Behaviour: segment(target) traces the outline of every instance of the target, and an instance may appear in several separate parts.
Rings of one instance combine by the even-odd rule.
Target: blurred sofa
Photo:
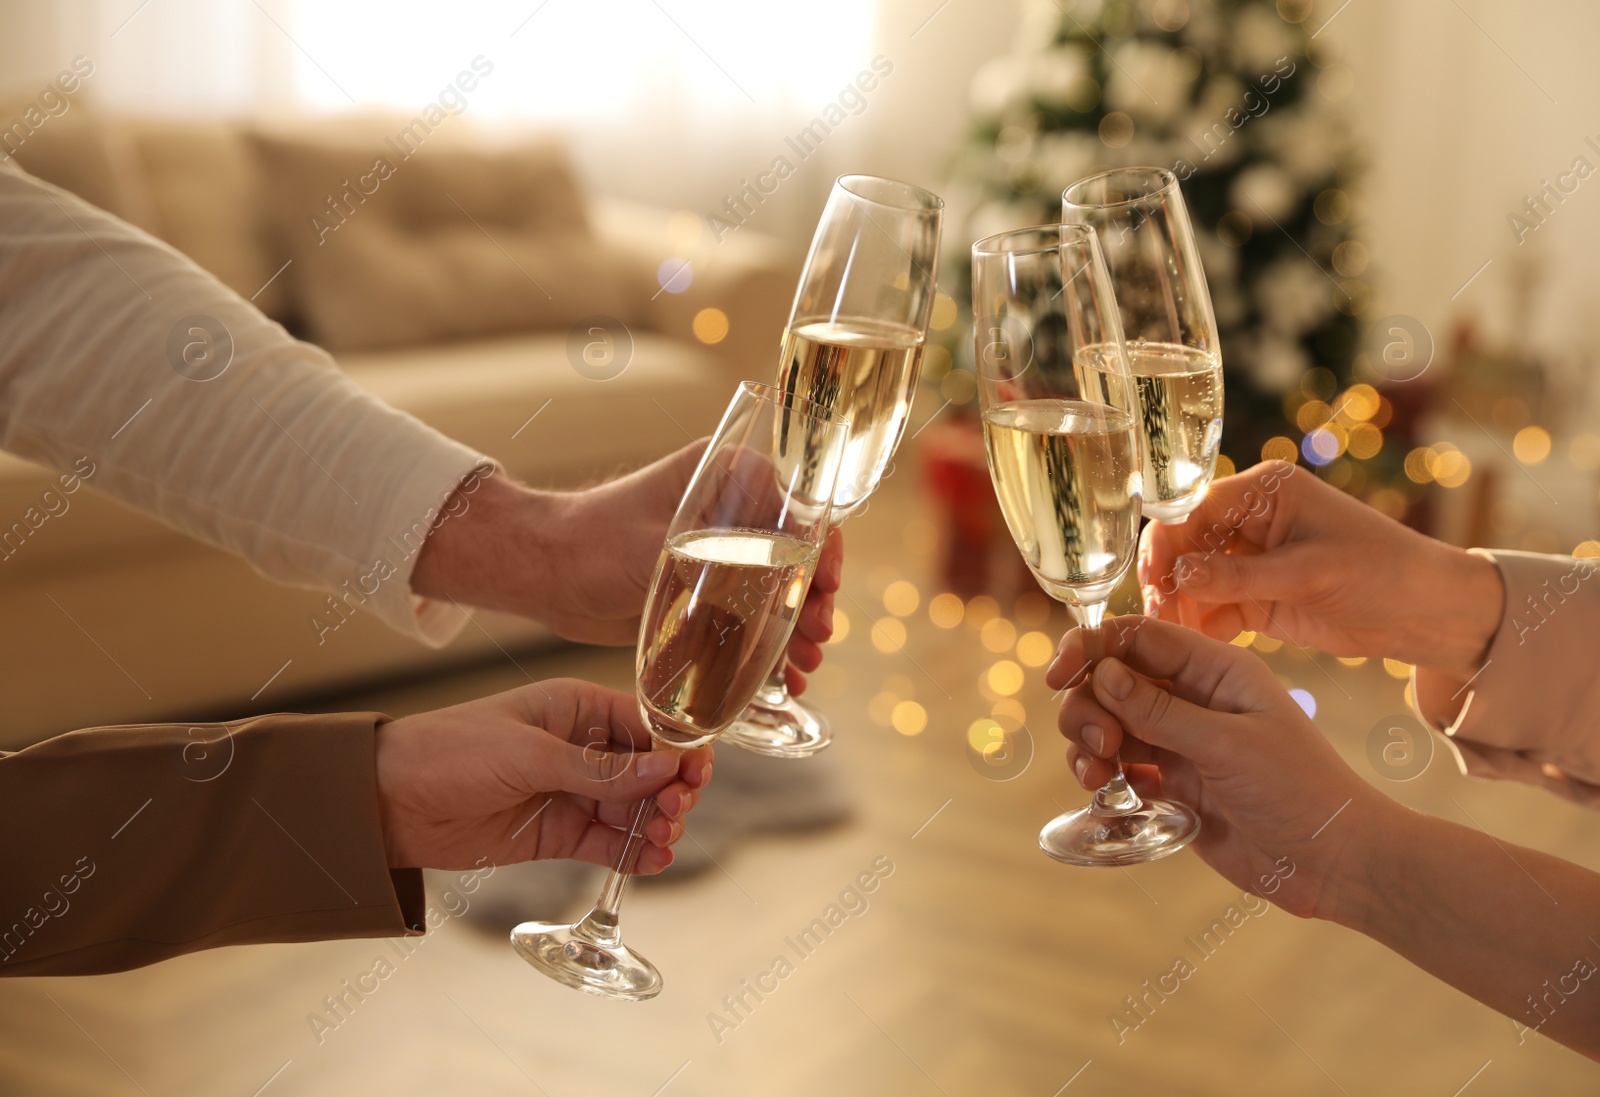
[[[346,372],[371,393],[496,459],[514,475],[539,486],[576,486],[646,462],[711,429],[738,379],[769,376],[794,284],[794,267],[773,241],[748,231],[715,245],[696,216],[598,198],[582,192],[562,145],[549,139],[491,140],[464,127],[419,136],[378,119],[261,124],[111,118],[74,106],[14,150],[23,168],[139,225],[182,251],[290,330],[329,349]],[[435,652],[360,614],[320,646],[310,619],[322,595],[271,584],[242,563],[86,488],[29,540],[39,544],[0,563],[1,749],[80,725],[275,709],[282,699],[421,670],[531,643],[542,635],[532,623],[483,613],[454,644]],[[57,478],[53,472],[0,453],[0,515],[22,515]]]

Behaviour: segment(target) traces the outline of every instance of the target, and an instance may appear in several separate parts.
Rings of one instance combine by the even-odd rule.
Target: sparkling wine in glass
[[[1093,228],[1061,225],[1018,230],[980,240],[973,248],[973,299],[977,369],[988,463],[1004,519],[1026,563],[1045,592],[1065,605],[1084,631],[1086,645],[1097,645],[1107,603],[1136,556],[1143,483],[1135,378],[1129,368],[1116,302]],[[1164,857],[1183,847],[1199,832],[1199,816],[1185,804],[1139,798],[1116,762],[1115,776],[1093,796],[1090,806],[1051,819],[1038,836],[1042,851],[1065,863],[1090,867],[1136,864]]]
[[[1155,520],[1182,521],[1202,501],[1214,474],[1220,445],[1223,410],[1223,374],[1213,309],[1186,207],[1175,175],[1166,169],[1135,167],[1102,172],[1070,185],[1063,194],[1063,222],[1092,226],[1098,232],[1118,303],[1139,407],[1138,424],[1144,463],[1144,513]]]
[[[802,396],[849,419],[851,426],[834,499],[833,520],[836,524],[861,508],[884,476],[904,432],[918,378],[936,289],[935,276],[944,202],[934,194],[908,184],[872,176],[850,175],[837,179],[814,236],[783,339],[777,385],[783,391]],[[773,757],[802,757],[823,749],[832,739],[826,716],[788,696],[781,661],[750,707],[726,734],[727,741]]]
[[[687,488],[669,529],[646,600],[637,649],[636,697],[656,749],[688,749],[714,741],[751,700],[784,649],[805,598],[829,525],[833,497],[844,456],[848,422],[805,398],[763,385],[744,383],[734,397]],[[524,922],[511,932],[511,941],[522,958],[560,983],[602,996],[636,1001],[656,996],[663,985],[657,968],[621,941],[619,910],[624,888],[645,842],[644,831],[655,812],[654,800],[643,800],[635,812],[624,851],[591,912],[574,924]]]

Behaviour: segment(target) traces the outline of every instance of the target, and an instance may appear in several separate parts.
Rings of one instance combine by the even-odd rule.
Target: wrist
[[[553,558],[566,497],[556,493],[537,491],[518,484],[499,471],[485,478],[476,478],[461,487],[446,501],[441,518],[424,543],[410,577],[414,594],[485,609],[500,610],[538,619],[548,619],[552,594],[559,589],[559,566]]]
[[[1413,833],[1425,817],[1375,791],[1369,801],[1348,822],[1350,832],[1329,869],[1312,916],[1367,934],[1384,905],[1391,902],[1404,874],[1400,860],[1415,841]]]
[[[1429,554],[1426,561],[1427,574],[1416,577],[1418,588],[1429,591],[1428,605],[1402,658],[1421,669],[1459,686],[1475,676],[1481,668],[1503,618],[1505,594],[1503,577],[1494,561],[1452,546],[1437,545],[1443,554]]]

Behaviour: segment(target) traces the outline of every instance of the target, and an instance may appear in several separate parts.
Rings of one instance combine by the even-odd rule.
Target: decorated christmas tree
[[[1268,455],[1299,461],[1340,486],[1370,498],[1388,484],[1405,450],[1383,436],[1393,410],[1379,392],[1354,380],[1363,310],[1369,299],[1366,248],[1351,237],[1353,160],[1351,142],[1333,106],[1350,91],[1350,71],[1325,55],[1308,0],[1026,0],[1015,51],[985,64],[974,79],[972,138],[958,157],[957,175],[979,191],[970,235],[1059,220],[1061,191],[1074,180],[1111,166],[1167,166],[1179,177],[1193,220],[1219,324],[1227,384],[1224,453],[1240,468]],[[1380,501],[1391,511],[1405,502],[1390,489]],[[965,257],[951,256],[949,270],[963,270]]]

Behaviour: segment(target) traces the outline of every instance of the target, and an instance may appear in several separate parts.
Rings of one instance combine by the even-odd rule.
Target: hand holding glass
[[[973,248],[973,289],[976,359],[989,467],[1005,521],[1030,570],[1045,591],[1067,607],[1093,643],[1109,598],[1130,568],[1136,553],[1142,482],[1135,393],[1110,280],[1092,228],[1062,225],[1020,230],[980,240]],[[1128,865],[1158,859],[1183,847],[1198,833],[1199,818],[1187,805],[1138,798],[1117,764],[1114,778],[1096,793],[1090,806],[1052,819],[1039,834],[1041,849],[1059,861],[1082,866]]]
[[[689,484],[673,520],[646,601],[637,650],[637,698],[656,749],[694,748],[715,740],[752,699],[786,645],[807,592],[828,528],[832,500],[845,450],[848,422],[803,398],[747,382],[736,393]],[[576,924],[522,923],[512,933],[513,946],[529,963],[563,984],[606,997],[640,1000],[659,994],[663,981],[656,967],[621,942],[618,907],[644,841],[644,828],[654,814],[654,801],[644,800],[636,810],[625,849],[593,909]]]

